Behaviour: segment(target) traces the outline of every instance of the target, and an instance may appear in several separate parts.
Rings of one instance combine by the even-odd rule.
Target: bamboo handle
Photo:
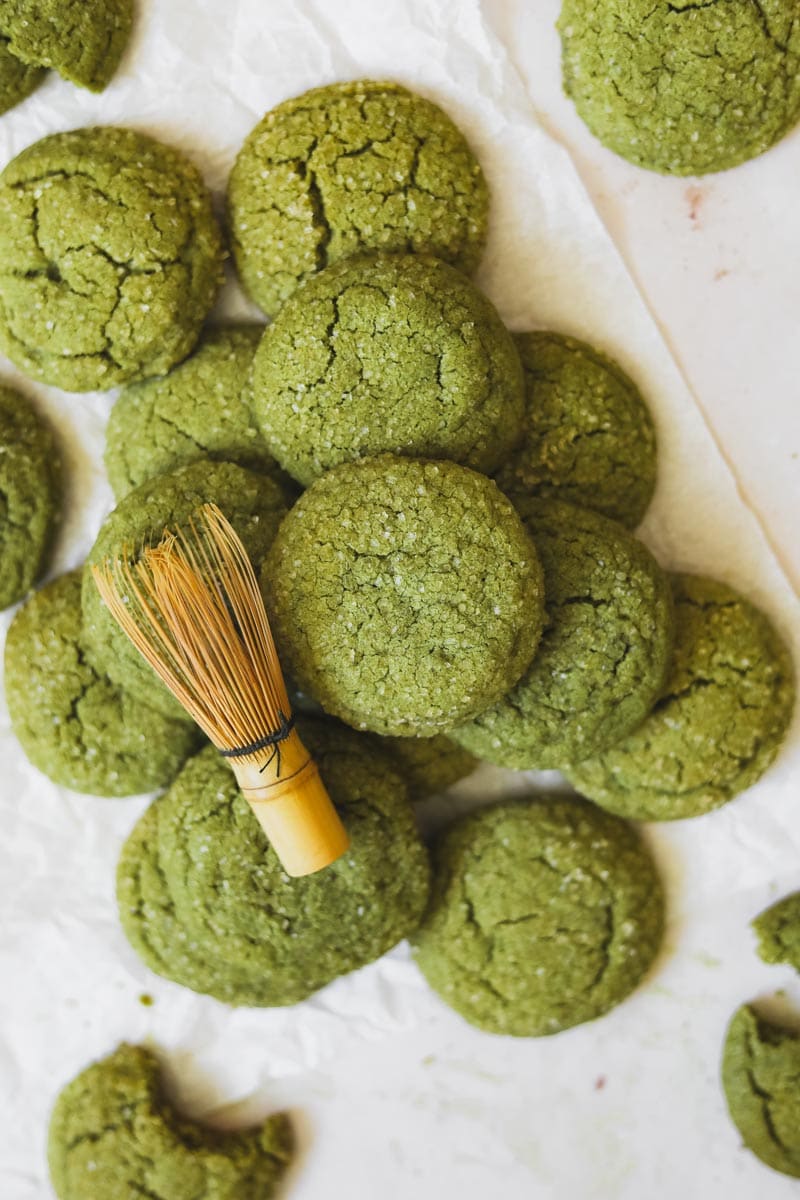
[[[244,762],[232,764],[239,786],[287,873],[294,877],[304,876],[322,869],[340,857],[350,845],[349,837],[320,777],[318,769],[294,730],[281,745],[280,765],[276,754],[266,769]]]

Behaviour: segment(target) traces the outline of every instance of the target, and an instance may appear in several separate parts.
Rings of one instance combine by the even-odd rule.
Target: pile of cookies
[[[751,785],[772,762],[792,714],[794,687],[791,658],[766,617],[730,588],[706,578],[667,575],[633,532],[656,485],[656,438],[646,403],[624,371],[595,349],[553,332],[508,333],[490,302],[469,279],[485,240],[489,196],[480,169],[460,132],[438,107],[395,85],[365,81],[317,89],[270,111],[245,142],[230,178],[227,222],[241,283],[272,320],[268,327],[203,327],[222,279],[223,239],[199,173],[176,151],[132,130],[96,128],[49,136],[20,154],[0,175],[0,348],[31,377],[74,392],[123,386],[109,422],[106,463],[119,504],[103,524],[84,570],[46,585],[22,606],[7,637],[6,686],[13,725],[29,758],[59,784],[109,797],[164,787],[125,843],[118,869],[119,916],[131,944],[156,973],[234,1005],[290,1005],[410,937],[420,969],[444,1000],[479,1028],[523,1037],[550,1034],[604,1014],[636,988],[659,952],[663,927],[663,892],[652,860],[630,819],[676,819],[707,813]],[[229,773],[103,608],[88,567],[158,538],[208,500],[219,504],[238,531],[259,574],[268,610],[308,743],[352,837],[351,850],[323,873],[295,881],[285,876]],[[157,1145],[167,1172],[181,1170],[180,1145],[196,1144],[201,1174],[207,1142],[155,1099],[153,1064],[125,1047],[64,1092],[51,1129],[51,1168],[62,1198],[109,1195],[116,1153],[152,1163]],[[52,447],[19,396],[0,419],[11,512],[0,548],[7,604],[21,598],[44,566],[58,489]],[[587,799],[542,796],[487,808],[448,827],[428,855],[408,804],[468,773],[476,759],[516,769],[560,768]],[[262,1188],[288,1153],[285,1136],[272,1128],[214,1149],[215,1172],[263,1170]],[[97,1111],[128,1088],[138,1096],[146,1132],[134,1146],[127,1122],[106,1123],[101,1176],[86,1149]]]

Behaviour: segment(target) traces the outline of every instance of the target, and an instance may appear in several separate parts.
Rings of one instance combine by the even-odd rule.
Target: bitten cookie
[[[494,475],[500,489],[513,498],[517,494],[560,500],[597,511],[632,529],[641,521],[652,497],[656,480],[656,441],[652,418],[636,385],[615,362],[586,343],[548,331],[514,334],[514,340],[523,365],[526,388],[526,415],[523,441]]]
[[[270,1200],[294,1155],[294,1139],[287,1114],[273,1114],[258,1127],[235,1132],[217,1130],[176,1114],[163,1093],[158,1059],[144,1047],[122,1044],[111,1054],[85,1069],[60,1091],[49,1125],[48,1159],[52,1184],[60,1200],[132,1200],[136,1197],[157,1197],[161,1200],[254,1200]]]
[[[602,0],[564,0],[558,26],[561,35],[564,88],[588,127],[605,146],[639,166],[677,176],[722,171],[761,154],[786,134],[800,117],[800,27],[795,0],[770,0],[769,4],[739,0]]]
[[[31,377],[68,391],[103,390],[150,375],[164,373],[191,351],[222,280],[222,245],[209,194],[196,168],[178,151],[129,128],[94,127],[48,136],[20,153],[0,174],[0,349]]]
[[[262,584],[281,660],[297,684],[328,712],[357,727],[381,734],[431,736],[486,708],[511,688],[528,665],[540,638],[543,616],[541,573],[535,550],[511,504],[488,478],[449,462],[425,462],[388,456],[339,466],[319,479],[302,495],[283,522],[262,570]]]
[[[676,617],[675,646],[667,682],[652,712],[633,733],[600,756],[576,764],[565,772],[578,790],[608,810],[633,819],[664,820],[698,816],[721,805],[756,782],[773,761],[791,719],[795,695],[794,672],[789,652],[765,615],[733,589],[704,577],[681,575],[673,577]]]
[[[132,549],[159,542],[165,528],[185,524],[190,516],[205,503],[215,502],[235,528],[257,571],[287,509],[281,488],[272,480],[230,463],[218,463],[200,460],[172,473],[151,479],[129,493],[106,519],[89,554],[83,576],[82,602],[83,618],[82,635],[87,658],[99,673],[104,674],[138,700],[177,720],[191,720],[128,639],[100,599],[90,568]]]
[[[9,39],[9,49],[22,61],[37,67],[52,67],[67,80],[96,92],[102,91],[116,72],[130,36],[134,12],[133,0],[0,0],[0,35]]]
[[[185,723],[174,721],[140,703],[94,670],[86,660],[81,643],[81,574],[75,571],[52,582],[33,595],[12,620],[5,646],[5,689],[12,727],[28,759],[54,782],[80,792],[104,796],[126,796],[166,786],[199,743],[198,731]]]
[[[390,761],[367,740],[339,725],[303,717],[297,723],[352,840],[349,851],[322,872],[293,880],[287,877],[224,760],[210,747],[189,762],[171,787],[143,816],[123,849],[116,878],[121,923],[133,947],[154,971],[187,987],[234,1005],[273,1006],[297,1003],[337,977],[377,959],[419,925],[429,895],[429,858],[415,825],[404,784]]]
[[[253,411],[273,455],[290,474],[305,486],[336,464],[388,452],[417,457],[448,459],[487,473],[497,467],[521,435],[524,406],[522,367],[512,341],[491,303],[461,274],[437,259],[400,255],[351,258],[313,277],[286,303],[265,333],[252,365]]]
[[[748,1149],[772,1169],[800,1178],[800,1034],[763,1018],[748,1004],[737,1010],[727,1030],[722,1059],[722,1082],[730,1115]]]
[[[126,388],[119,397],[110,414],[106,435],[105,461],[112,487],[118,500],[147,479],[172,471],[201,457],[227,461],[286,480],[268,450],[252,418],[247,387],[252,360],[263,329],[255,325],[232,325],[207,329],[194,353],[166,375]]]
[[[450,733],[453,738],[472,753],[496,765],[524,769],[564,767],[612,745],[642,722],[665,683],[672,648],[673,614],[669,581],[645,546],[615,522],[587,510],[557,502],[517,497],[517,504],[543,565],[546,619],[541,644],[526,673],[499,701]]]
[[[365,80],[313,89],[270,110],[248,136],[237,158],[229,181],[228,206],[236,267],[247,293],[269,314],[275,313],[305,277],[342,259],[370,250],[432,254],[467,272],[476,268],[487,234],[488,192],[481,169],[460,131],[438,106],[396,84]]]
[[[26,595],[45,567],[59,513],[61,494],[61,464],[52,434],[24,397],[13,389],[0,386],[0,609],[5,609]]]
[[[413,939],[415,959],[429,983],[445,1001],[471,1023],[490,1032],[520,1036],[545,1036],[598,1017],[622,1001],[639,983],[658,951],[663,929],[663,896],[654,864],[633,828],[577,799],[540,797],[483,809],[459,820],[444,832],[434,850],[434,880],[431,901],[422,926]]]

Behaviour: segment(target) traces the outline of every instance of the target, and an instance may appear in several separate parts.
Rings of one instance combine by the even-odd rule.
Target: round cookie
[[[791,657],[766,616],[731,588],[701,576],[680,575],[673,577],[676,617],[675,645],[669,675],[656,706],[639,728],[599,757],[577,763],[566,772],[576,789],[608,810],[633,819],[666,820],[697,816],[720,806],[757,781],[772,762],[791,719],[795,690]]]
[[[789,1176],[800,1177],[800,1033],[769,1021],[759,1015],[752,1006],[744,1005],[736,1012],[727,1030],[722,1057],[722,1083],[730,1115],[748,1149],[770,1167]]]
[[[49,1123],[48,1160],[52,1183],[59,1200],[131,1200],[135,1197],[156,1197],[160,1200],[187,1200],[188,1196],[213,1200],[270,1200],[293,1156],[294,1140],[288,1115],[281,1113],[270,1116],[259,1127],[238,1131],[222,1131],[179,1116],[164,1096],[158,1059],[146,1048],[122,1043],[111,1055],[89,1066],[60,1091]]]
[[[134,647],[103,604],[89,567],[120,555],[127,548],[157,543],[166,527],[174,528],[184,522],[204,503],[215,502],[235,528],[257,571],[287,509],[281,489],[273,480],[232,464],[199,460],[172,473],[149,480],[130,492],[107,517],[89,554],[84,570],[82,598],[83,620],[82,634],[87,658],[99,673],[108,675],[111,680],[141,702],[173,718],[188,722],[190,718]]]
[[[800,892],[796,892],[785,897],[771,906],[754,919],[752,926],[758,937],[759,942],[758,949],[759,956],[767,963],[787,963],[800,973]]]
[[[5,645],[5,688],[12,728],[29,760],[55,783],[77,791],[102,796],[128,796],[166,786],[199,743],[198,730],[181,722],[173,721],[133,699],[92,668],[85,659],[81,643],[81,574],[75,571],[52,582],[33,595],[12,620]]]
[[[655,867],[644,845],[630,826],[575,798],[539,797],[478,810],[446,829],[434,847],[434,884],[427,914],[413,941],[415,959],[433,989],[469,1022],[489,1032],[526,1037],[548,1035],[598,1017],[622,1001],[639,983],[659,949],[663,927],[662,891]]]
[[[103,91],[116,71],[129,39],[133,22],[133,0],[3,0],[0,4],[0,34],[9,39],[10,49],[23,62],[39,67],[52,67],[67,80],[96,92]]]
[[[268,1006],[295,1004],[337,977],[377,959],[419,925],[429,895],[429,858],[415,825],[404,784],[390,762],[368,740],[336,724],[302,717],[297,724],[349,833],[351,849],[324,871],[294,880],[285,874],[223,759],[210,747],[190,761],[167,793],[145,813],[123,849],[118,870],[118,899],[122,925],[133,947],[153,970],[183,985],[235,1005]]]
[[[268,314],[275,314],[299,283],[317,270],[358,253],[375,250],[432,254],[467,272],[476,268],[487,233],[488,192],[481,169],[459,130],[439,107],[396,84],[365,80],[316,88],[284,103],[267,113],[246,139],[232,171],[227,193],[234,259],[245,290]]]
[[[590,511],[558,502],[518,497],[518,505],[543,565],[547,617],[539,650],[519,682],[492,707],[450,733],[454,740],[479,757],[500,766],[527,769],[563,767],[608,747],[640,724],[662,689],[669,666],[672,643],[673,617],[669,582],[646,547],[615,522]]]
[[[442,792],[471,773],[478,765],[477,759],[443,734],[432,737],[385,737],[380,739],[380,747],[394,761],[397,770],[406,783],[411,801],[418,801]]]
[[[563,85],[589,129],[606,147],[643,168],[678,175],[704,174],[733,167],[764,152],[787,133],[800,117],[800,27],[795,0],[770,0],[769,4],[727,0],[700,3],[685,0],[564,0],[558,24],[562,41]]]
[[[286,480],[266,447],[251,415],[247,386],[252,359],[263,329],[255,325],[232,325],[207,329],[192,355],[166,375],[124,389],[111,411],[106,433],[105,465],[117,500],[147,479],[176,469],[199,458],[230,461],[280,480]]]
[[[44,569],[51,545],[53,532],[58,519],[61,488],[61,465],[51,432],[20,393],[0,384],[0,609],[5,609],[25,596]]]
[[[26,149],[8,164],[0,176],[0,349],[30,376],[68,391],[102,390],[168,370],[190,352],[222,280],[222,246],[208,191],[195,167],[176,150],[130,128],[92,127],[48,136]]]
[[[338,463],[386,452],[452,460],[487,473],[497,467],[518,440],[523,422],[524,392],[520,362],[512,341],[491,303],[460,273],[437,259],[402,255],[383,255],[346,260],[316,275],[287,302],[265,333],[252,365],[253,413],[275,458],[304,486]]]
[[[510,503],[489,479],[450,462],[425,462],[388,456],[339,466],[325,475],[301,496],[281,526],[264,565],[261,580],[281,661],[298,686],[332,714],[357,727],[381,734],[431,736],[486,708],[511,688],[530,662],[539,640],[543,616],[541,572],[534,548]]]
[[[513,335],[524,368],[526,391],[526,420],[523,444],[508,456],[494,478],[506,495],[533,495],[546,499],[557,499],[597,511],[631,529],[641,521],[652,497],[656,480],[656,441],[652,418],[635,384],[612,359],[577,339],[549,332],[532,332]]]
[[[19,103],[39,87],[46,73],[44,69],[24,63],[11,52],[8,41],[0,31],[0,115]]]

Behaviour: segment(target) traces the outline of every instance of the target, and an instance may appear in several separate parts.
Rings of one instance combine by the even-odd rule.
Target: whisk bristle
[[[103,600],[132,642],[218,749],[228,753],[264,741],[264,736],[281,728],[290,716],[290,706],[256,575],[239,537],[216,505],[205,504],[181,527],[164,533],[160,543],[91,568]],[[256,762],[256,751],[239,757]]]

